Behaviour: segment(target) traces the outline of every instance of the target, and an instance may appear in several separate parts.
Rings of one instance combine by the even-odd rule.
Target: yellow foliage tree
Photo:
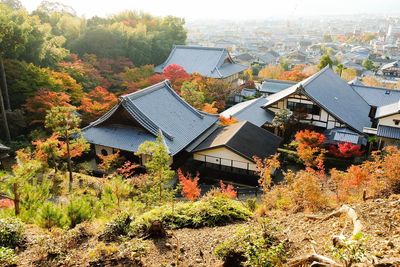
[[[262,78],[273,79],[279,79],[279,78],[282,74],[284,71],[284,69],[279,65],[275,65],[269,64],[269,65],[265,67],[261,70],[260,71],[258,76]]]

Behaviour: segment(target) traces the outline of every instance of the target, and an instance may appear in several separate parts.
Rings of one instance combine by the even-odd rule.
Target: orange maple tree
[[[185,176],[180,168],[179,170],[178,168],[178,176],[180,185],[182,188],[182,192],[183,196],[189,200],[193,201],[199,198],[201,193],[201,188],[200,190],[198,183],[199,179],[199,175],[197,172],[197,174],[193,179],[189,173]]]
[[[61,92],[55,92],[44,89],[39,89],[35,95],[27,99],[24,106],[30,119],[30,124],[43,124],[45,119],[46,113],[47,111],[56,106],[70,106],[70,96],[65,93]]]
[[[114,153],[112,153],[108,155],[97,154],[98,157],[100,158],[101,162],[98,166],[99,169],[106,173],[110,171],[112,168],[116,166],[120,158],[120,152],[119,150]]]
[[[81,105],[79,108],[83,114],[83,121],[88,123],[98,118],[113,107],[117,102],[117,97],[106,89],[102,87],[98,86],[92,90],[84,97],[82,98]]]
[[[324,160],[325,149],[322,148],[322,144],[323,144],[325,140],[325,136],[320,133],[306,129],[302,131],[297,132],[295,136],[295,140],[297,144],[297,149],[296,147],[298,157],[302,160],[305,166],[307,171],[313,171],[315,167],[318,171],[320,176],[325,178],[324,175],[325,171],[324,164],[323,160]]]
[[[260,177],[259,181],[258,181],[264,192],[268,191],[271,187],[272,185],[272,174],[276,169],[280,167],[279,156],[279,154],[276,154],[264,159],[260,158],[256,156],[252,157],[256,164],[256,171],[257,173]]]
[[[218,108],[214,107],[215,105],[215,101],[210,104],[211,103],[205,103],[202,109],[202,111],[210,114],[218,114]]]
[[[47,164],[52,167],[57,171],[58,169],[59,160],[67,158],[67,146],[66,142],[62,141],[60,137],[57,133],[53,133],[51,136],[46,139],[39,139],[32,142],[35,147],[35,158]],[[70,158],[75,158],[81,156],[84,152],[88,150],[89,146],[83,139],[77,138],[73,142],[69,144],[70,154]]]
[[[228,126],[236,123],[239,121],[234,117],[229,117],[229,118],[222,116],[220,116],[219,119],[219,124],[223,126]]]

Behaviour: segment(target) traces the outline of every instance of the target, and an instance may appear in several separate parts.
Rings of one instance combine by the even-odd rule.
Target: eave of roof
[[[400,113],[400,101],[398,102],[397,102],[383,106],[378,107],[376,111],[375,118],[377,119],[389,116]]]

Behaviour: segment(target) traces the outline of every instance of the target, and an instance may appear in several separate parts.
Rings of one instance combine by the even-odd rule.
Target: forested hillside
[[[160,64],[166,57],[174,44],[184,44],[186,39],[183,19],[174,17],[157,17],[134,11],[127,11],[106,17],[85,18],[77,15],[72,8],[55,2],[43,1],[35,11],[29,13],[18,0],[4,0],[0,5],[0,29],[1,85],[8,122],[12,139],[19,142],[29,142],[30,137],[22,137],[43,123],[45,111],[54,106],[73,105],[84,115],[83,120],[87,122],[100,115],[114,104],[118,95],[135,90],[140,87],[131,84],[153,75],[153,65]],[[8,139],[3,125],[4,117],[1,118],[0,139]],[[150,83],[156,82],[161,79],[156,77]]]

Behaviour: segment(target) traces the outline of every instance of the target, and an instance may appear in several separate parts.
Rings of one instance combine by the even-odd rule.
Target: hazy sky
[[[133,9],[145,11],[155,15],[173,15],[183,17],[187,19],[253,19],[265,19],[277,17],[284,18],[289,18],[293,16],[306,16],[354,14],[366,13],[373,14],[400,14],[400,0],[254,0],[250,1],[238,0],[92,0],[60,0],[58,1],[73,7],[79,14],[88,17],[95,15],[102,16],[115,13],[127,9]],[[41,0],[22,0],[22,3],[31,11],[37,7]]]

